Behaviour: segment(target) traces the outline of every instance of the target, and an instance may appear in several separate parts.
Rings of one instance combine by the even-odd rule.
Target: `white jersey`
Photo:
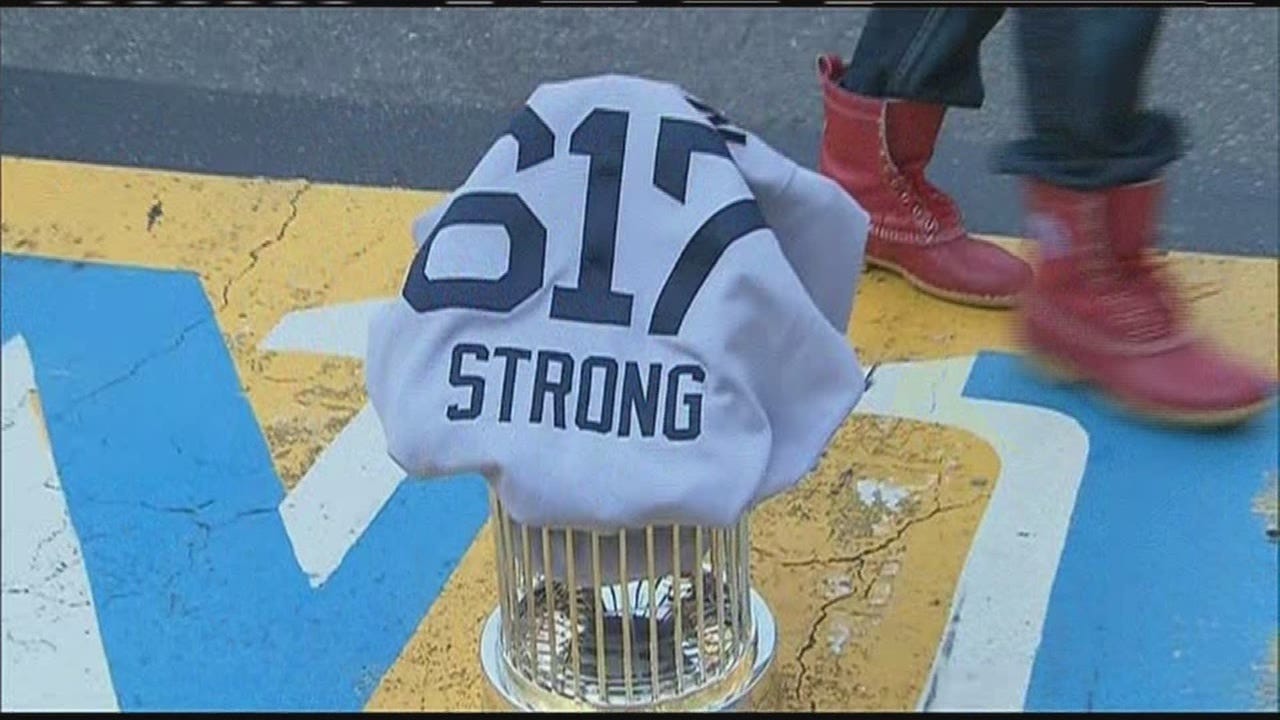
[[[672,84],[614,75],[541,85],[460,188],[413,224],[417,248],[400,297],[372,320],[366,368],[369,395],[385,431],[392,459],[415,477],[482,471],[517,523],[609,529],[659,524],[729,526],[764,498],[791,487],[811,469],[862,393],[864,377],[845,333],[862,264],[868,217],[839,186],[791,161]]]

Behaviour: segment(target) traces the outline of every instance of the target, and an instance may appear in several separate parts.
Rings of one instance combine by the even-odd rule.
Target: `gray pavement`
[[[822,51],[850,53],[867,14],[866,8],[316,9],[26,9],[0,10],[0,147],[3,153],[234,174],[297,177],[363,184],[442,188],[456,186],[521,103],[540,82],[606,72],[630,73],[679,82],[802,163],[813,166],[822,115],[812,60]],[[1280,234],[1280,70],[1280,12],[1273,8],[1170,8],[1150,73],[1151,102],[1184,114],[1191,133],[1192,151],[1173,168],[1165,246],[1218,252],[1275,255]],[[1019,233],[1021,222],[1016,183],[988,172],[986,157],[996,143],[1021,133],[1021,108],[1008,19],[989,36],[982,60],[988,100],[980,110],[950,113],[932,175],[957,197],[976,231]]]

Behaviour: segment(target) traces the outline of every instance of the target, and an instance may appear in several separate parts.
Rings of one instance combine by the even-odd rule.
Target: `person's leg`
[[[1002,7],[982,8],[914,8],[872,9],[861,33],[849,67],[840,80],[841,88],[869,97],[899,99],[957,107],[978,108],[983,104],[984,92],[980,69],[980,50],[982,42],[1005,12]]]
[[[965,304],[1009,307],[1030,280],[1031,271],[1023,261],[995,245],[970,238],[954,201],[927,180],[925,170],[931,158],[947,106],[978,107],[984,99],[978,58],[981,42],[1004,13],[1002,8],[872,9],[848,70],[836,55],[818,59],[824,97],[825,117],[819,169],[849,192],[872,218],[865,251],[868,264],[897,272],[928,293]]]
[[[1031,177],[1076,190],[1090,190],[1140,182],[1158,176],[1162,168],[1184,154],[1183,136],[1177,118],[1141,107],[1142,85],[1163,11],[1158,8],[1025,8],[1015,14],[1015,37],[1031,134],[1028,138],[1007,144],[997,153],[997,171]]]
[[[1227,424],[1248,418],[1266,406],[1273,384],[1256,372],[1232,361],[1188,331],[1184,305],[1148,254],[1158,235],[1161,170],[1183,152],[1176,120],[1141,108],[1141,85],[1158,26],[1159,9],[1036,9],[1022,9],[1014,19],[1032,136],[1005,147],[997,158],[998,169],[1027,177],[1030,234],[1038,242],[1039,268],[1018,316],[1021,335],[1033,354],[1071,376],[1090,381],[1131,408],[1162,420],[1207,425]]]

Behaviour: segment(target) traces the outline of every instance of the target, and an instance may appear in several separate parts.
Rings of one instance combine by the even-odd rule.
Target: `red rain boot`
[[[971,238],[964,229],[960,213],[952,200],[928,181],[925,174],[943,118],[945,106],[859,96],[838,86],[845,67],[839,57],[830,54],[817,60],[824,98],[825,118],[819,164],[820,172],[838,182],[870,214],[871,222],[866,249],[867,264],[897,272],[922,291],[959,303],[988,307],[1011,307],[1031,280],[1031,270],[1025,262],[995,244]]]
[[[1162,182],[1156,180],[1094,192],[1081,192],[1033,181],[1028,183],[1030,234],[1039,241],[1041,262],[1019,311],[1020,332],[1031,353],[1049,367],[1070,378],[1090,381],[1132,411],[1170,423],[1210,426],[1234,424],[1255,415],[1269,403],[1275,383],[1231,359],[1186,330],[1186,308],[1148,251],[1154,243]]]

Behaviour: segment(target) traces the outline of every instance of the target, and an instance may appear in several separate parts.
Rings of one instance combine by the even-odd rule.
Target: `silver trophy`
[[[657,526],[613,532],[525,526],[513,520],[495,495],[491,495],[493,534],[496,544],[499,603],[482,628],[481,662],[489,683],[489,709],[531,711],[719,710],[744,709],[773,661],[777,629],[767,605],[750,585],[748,519],[728,528]]]

